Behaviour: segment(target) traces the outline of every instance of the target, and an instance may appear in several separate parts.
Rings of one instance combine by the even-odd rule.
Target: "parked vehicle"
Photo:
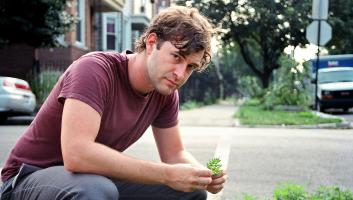
[[[26,81],[21,79],[9,77],[4,77],[0,76],[0,122],[5,121],[9,116],[24,115],[32,115],[36,106],[36,99],[34,94],[33,94],[29,85]]]
[[[331,68],[319,69],[318,74],[318,89],[317,93],[318,101],[318,110],[323,111],[328,108],[342,108],[346,112],[353,107],[353,67],[335,67]]]
[[[316,71],[317,66],[318,68],[318,79],[317,92],[316,95],[313,89],[315,85],[313,84],[312,91],[314,101],[317,96],[317,105],[316,109],[322,112],[329,108],[341,108],[346,112],[353,107],[353,54],[346,54],[344,55],[329,55],[321,56],[318,64],[316,59],[310,60],[312,67],[312,84],[315,83]],[[315,103],[313,101],[313,106]]]

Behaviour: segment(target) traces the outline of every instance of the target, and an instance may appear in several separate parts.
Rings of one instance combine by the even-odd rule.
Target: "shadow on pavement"
[[[353,111],[352,109],[347,112],[345,112],[341,109],[328,109],[324,112],[326,113],[334,115],[353,115]]]
[[[0,123],[1,126],[5,126],[20,125],[29,125],[33,120],[35,116],[18,116],[14,117],[10,117],[5,121]]]

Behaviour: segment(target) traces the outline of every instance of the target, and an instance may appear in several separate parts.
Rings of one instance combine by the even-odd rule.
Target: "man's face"
[[[162,94],[165,95],[169,95],[175,90],[181,87],[187,80],[195,69],[201,68],[201,61],[203,57],[204,51],[200,51],[189,55],[185,55],[181,54],[180,50],[175,47],[171,42],[165,40],[158,51],[157,47],[157,43],[153,44],[152,48],[149,55],[147,59],[147,74],[150,80],[152,87]]]

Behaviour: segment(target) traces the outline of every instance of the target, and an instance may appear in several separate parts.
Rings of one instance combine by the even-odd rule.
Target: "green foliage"
[[[206,105],[211,104],[216,102],[220,95],[218,88],[219,84],[219,80],[216,75],[214,66],[210,65],[204,72],[200,73],[193,73],[186,83],[179,90],[180,101],[182,104],[189,101],[196,101],[198,102]]]
[[[273,197],[274,200],[307,200],[309,195],[305,190],[303,186],[293,184],[289,183],[287,183],[277,187],[274,192]]]
[[[31,1],[25,0],[0,0],[0,25],[1,29],[0,34],[0,47],[16,43],[24,43],[34,47],[53,46],[57,45],[56,38],[59,36],[69,31],[74,21],[73,16],[67,13],[65,9],[71,4],[66,4],[66,0],[29,0]]]
[[[200,107],[204,105],[205,104],[195,101],[188,101],[184,103],[180,106],[181,111],[182,110],[188,110]]]
[[[337,123],[341,122],[341,118],[322,118],[316,115],[309,111],[291,111],[278,109],[274,110],[265,110],[261,104],[259,106],[258,101],[252,101],[255,103],[247,103],[247,102],[240,106],[235,116],[239,119],[241,124],[248,125],[314,125],[324,123]]]
[[[344,54],[353,53],[353,36],[352,38],[353,32],[353,1],[349,0],[335,0],[334,3],[330,2],[329,7],[329,13],[328,22],[332,27],[332,38],[326,46],[328,49],[330,54]]]
[[[308,108],[312,101],[310,97],[308,85],[307,83],[310,79],[309,75],[310,71],[309,68],[299,64],[287,56],[282,56],[280,61],[282,66],[277,72],[275,76],[275,80],[267,90],[263,98],[263,104],[265,108],[271,110],[275,108],[275,106],[281,105],[292,106],[296,106],[300,107],[304,109]]]
[[[207,166],[208,169],[212,170],[212,174],[213,176],[217,176],[222,172],[221,167],[222,167],[221,162],[222,161],[218,158],[212,158],[212,159],[208,161]]]
[[[320,187],[313,195],[310,200],[353,200],[353,195],[350,191],[346,189],[346,190],[341,189],[338,187],[333,187],[325,186],[327,187],[322,186],[324,187]]]
[[[260,106],[261,104],[261,100],[259,99],[254,98],[250,99],[247,99],[249,100],[245,101],[243,105],[246,106]]]
[[[279,185],[275,188],[275,189],[273,193],[273,200],[353,200],[353,196],[352,192],[347,189],[342,189],[338,187],[328,186],[322,186],[312,193],[307,192],[303,186],[291,183],[284,183]],[[244,194],[242,200],[256,200],[259,198],[246,194]],[[266,198],[264,199],[268,199],[270,198]]]
[[[253,98],[261,98],[264,96],[265,92],[266,91],[262,88],[260,82],[259,84],[259,79],[253,76],[242,76],[238,81],[238,89],[242,95],[243,96]]]
[[[258,200],[258,198],[254,196],[252,196],[248,194],[244,194],[242,198],[242,200]]]
[[[41,107],[44,102],[54,86],[57,82],[62,73],[63,72],[59,71],[47,69],[47,70],[42,71],[40,74],[32,76],[30,79],[30,84],[33,91],[36,96],[38,109],[40,107]]]
[[[289,46],[301,46],[308,43],[305,37],[305,29],[310,20],[309,16],[311,11],[311,0],[295,1],[277,0],[279,1],[266,0],[230,1],[217,0],[213,1],[194,0],[187,2],[191,2],[192,6],[199,8],[203,13],[211,19],[214,24],[218,25],[224,30],[220,33],[224,44],[228,44],[234,41],[238,46],[244,60],[248,66],[261,81],[263,87],[268,88],[273,70],[280,68],[279,59],[285,48]],[[176,2],[180,4],[185,4],[186,0],[180,0]]]

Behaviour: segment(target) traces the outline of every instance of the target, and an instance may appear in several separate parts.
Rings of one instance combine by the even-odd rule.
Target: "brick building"
[[[37,72],[47,68],[64,70],[75,60],[84,54],[91,51],[121,51],[125,49],[129,49],[133,50],[135,38],[140,36],[144,29],[149,23],[152,17],[160,11],[171,4],[170,0],[72,0],[68,12],[77,16],[77,22],[72,31],[58,38],[57,38],[62,47],[54,48],[35,48],[24,45],[14,45],[0,50],[0,76],[10,76],[27,79],[29,73],[33,70]]]

